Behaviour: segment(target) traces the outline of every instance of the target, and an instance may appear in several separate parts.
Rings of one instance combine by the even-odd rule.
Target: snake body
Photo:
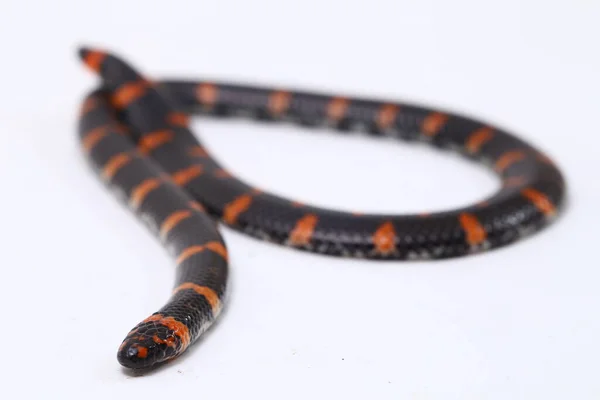
[[[84,63],[101,78],[101,85],[86,96],[80,111],[78,132],[82,150],[99,176],[161,240],[176,260],[176,281],[172,296],[162,308],[135,326],[122,342],[117,355],[118,362],[128,368],[146,368],[159,365],[180,355],[208,329],[218,316],[225,301],[228,276],[228,251],[217,226],[218,222],[258,238],[294,248],[331,255],[386,260],[440,259],[467,255],[507,245],[544,227],[558,215],[564,203],[565,183],[561,172],[550,158],[528,143],[496,127],[460,115],[415,105],[317,93],[207,81],[151,81],[118,56],[99,49],[81,48],[79,54]],[[189,118],[192,113],[220,117],[249,117],[263,121],[286,121],[306,126],[327,127],[340,131],[362,130],[371,135],[423,141],[440,148],[451,149],[491,167],[502,180],[502,187],[485,201],[459,209],[428,214],[402,215],[357,214],[319,208],[282,198],[246,184],[221,166],[189,129]]]

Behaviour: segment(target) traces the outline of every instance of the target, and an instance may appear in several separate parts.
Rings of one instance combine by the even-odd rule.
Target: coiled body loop
[[[134,327],[124,340],[118,352],[119,363],[130,368],[146,368],[174,358],[183,352],[211,325],[222,309],[227,287],[228,271],[227,248],[213,219],[258,238],[298,249],[338,256],[362,257],[379,260],[438,259],[461,256],[504,246],[544,227],[557,216],[564,202],[565,184],[560,171],[550,159],[531,145],[507,132],[475,120],[446,112],[413,105],[279,89],[200,81],[149,81],[118,57],[98,50],[82,49],[79,54],[87,66],[100,75],[103,84],[87,96],[81,110],[79,132],[82,148],[100,176],[160,238],[177,260],[176,282],[172,296],[164,307]],[[222,117],[247,116],[260,120],[285,121],[308,126],[327,126],[337,130],[362,129],[374,136],[390,136],[408,140],[423,140],[437,147],[451,149],[492,167],[504,183],[499,191],[483,202],[455,210],[429,214],[407,215],[360,215],[313,207],[276,196],[249,185],[229,173],[205,148],[189,129],[188,118],[193,113]]]

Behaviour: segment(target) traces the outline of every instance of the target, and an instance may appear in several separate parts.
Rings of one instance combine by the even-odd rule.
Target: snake
[[[80,46],[77,50],[80,61],[99,78],[100,84],[82,99],[77,120],[78,146],[100,180],[155,235],[176,264],[174,288],[164,306],[133,327],[122,342],[117,352],[117,360],[124,368],[137,370],[157,367],[178,358],[212,326],[224,309],[228,297],[229,252],[218,226],[225,226],[254,238],[294,249],[332,256],[384,261],[438,260],[477,254],[508,245],[540,231],[554,221],[564,208],[566,193],[565,180],[558,166],[548,155],[524,140],[492,124],[453,112],[420,104],[328,93],[218,81],[214,79],[150,79],[120,56],[105,49]],[[385,214],[338,211],[285,198],[247,183],[223,166],[192,131],[190,121],[193,116],[248,119],[268,123],[286,123],[306,128],[324,128],[341,133],[362,132],[368,136],[397,139],[406,142],[424,143],[440,150],[449,150],[492,170],[501,182],[500,187],[482,201],[459,208],[428,213]]]

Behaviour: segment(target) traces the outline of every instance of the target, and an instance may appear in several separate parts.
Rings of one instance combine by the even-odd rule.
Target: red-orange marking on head
[[[98,73],[100,72],[101,68],[103,62],[106,57],[106,53],[99,51],[89,51],[84,58],[84,62],[89,68]]]
[[[200,165],[193,165],[183,169],[176,172],[171,175],[171,177],[177,185],[181,186],[185,185],[203,173],[203,167]]]
[[[141,322],[144,323],[151,322],[160,320],[164,317],[160,314],[154,314],[148,317],[144,320]]]
[[[268,108],[271,113],[275,115],[279,115],[286,112],[290,105],[291,101],[291,93],[284,91],[275,91],[270,94],[268,102]]]
[[[82,145],[86,152],[90,152],[95,145],[101,140],[108,135],[108,127],[105,125],[97,128],[93,129],[86,134],[82,140]]]
[[[110,158],[106,163],[103,168],[102,173],[104,179],[111,179],[118,171],[132,160],[131,154],[124,153],[119,153]]]
[[[183,350],[189,345],[190,341],[190,336],[189,329],[182,323],[176,320],[172,317],[165,317],[160,314],[154,314],[145,319],[142,323],[155,322],[160,325],[164,326],[173,331],[174,335],[178,337],[181,341]],[[153,336],[154,341],[158,344],[157,340]]]
[[[459,220],[460,224],[466,235],[466,240],[469,245],[473,246],[478,245],[484,242],[487,238],[487,234],[485,230],[478,220],[474,215],[467,213],[463,213],[459,215]]]
[[[119,350],[121,350],[126,347],[126,345],[130,344],[132,340],[137,340],[141,342],[146,340],[147,338],[146,337],[142,335],[136,336],[131,336],[137,333],[137,329],[135,329],[130,332],[126,338],[122,343],[119,348]]]
[[[216,292],[210,288],[205,286],[201,286],[191,282],[185,282],[174,289],[173,293],[176,293],[182,290],[191,289],[200,295],[204,296],[210,305],[214,316],[218,313],[221,306],[219,298]]]
[[[199,202],[195,201],[190,201],[189,205],[190,207],[191,208],[197,211],[205,212],[206,210]]]
[[[398,105],[391,104],[387,104],[383,106],[379,110],[376,121],[379,128],[384,129],[389,127],[395,122],[399,109]]]
[[[181,127],[187,127],[189,124],[189,117],[187,114],[180,112],[171,112],[167,117],[167,122],[173,125]]]
[[[431,137],[437,135],[449,118],[447,115],[439,112],[433,112],[424,118],[421,126],[421,130],[424,135]]]
[[[472,154],[478,152],[483,145],[487,142],[493,138],[493,129],[489,127],[484,127],[472,133],[467,140],[465,144],[467,151]]]
[[[498,158],[495,164],[495,170],[500,173],[513,164],[526,158],[525,152],[519,150],[510,151],[505,153]]]
[[[218,89],[216,85],[209,83],[202,83],[197,86],[196,93],[197,100],[202,104],[207,105],[213,105],[217,102],[218,94]]]
[[[138,148],[142,154],[147,154],[156,149],[164,144],[169,142],[173,140],[174,136],[174,132],[170,130],[162,130],[145,134],[140,140],[138,144]]]
[[[173,331],[174,335],[178,337],[181,341],[182,345],[182,349],[186,349],[189,344],[191,339],[190,335],[189,330],[186,325],[176,320],[172,317],[166,317],[158,321],[158,323],[164,326]]]
[[[318,221],[318,217],[314,214],[308,214],[299,219],[296,223],[295,227],[291,232],[289,236],[289,240],[292,245],[297,246],[301,246],[309,244],[313,234]]]
[[[532,188],[526,188],[521,191],[522,195],[532,202],[537,209],[545,215],[549,217],[556,215],[556,207],[552,203],[548,197],[544,194],[537,190]]]
[[[164,221],[161,226],[160,231],[160,235],[162,238],[166,237],[171,230],[178,224],[182,221],[190,217],[192,214],[190,210],[179,210],[170,214]]]
[[[395,228],[391,222],[385,222],[376,230],[372,237],[373,243],[377,252],[383,255],[391,253],[396,249],[396,243],[395,245],[396,235]]]
[[[152,340],[157,344],[165,344],[169,347],[175,347],[176,342],[174,337],[170,336],[169,335],[166,339],[162,339],[157,336],[158,335],[153,335]]]
[[[149,193],[159,187],[161,182],[158,178],[150,178],[145,180],[139,184],[133,189],[130,202],[134,208],[138,208]]]
[[[146,358],[148,354],[148,348],[144,347],[145,346],[136,345],[136,348],[138,352],[137,355],[138,358]]]
[[[291,205],[296,208],[304,207],[305,205],[304,203],[297,201],[293,201],[292,200]]]
[[[333,99],[328,103],[326,114],[329,119],[336,121],[342,119],[345,115],[349,105],[349,101],[345,98],[338,97]]]
[[[147,80],[141,80],[141,81],[130,83],[125,83],[114,92],[112,96],[111,101],[112,105],[117,108],[124,108],[145,94],[146,91],[150,84]]]
[[[249,194],[243,194],[233,200],[224,207],[223,218],[226,223],[230,224],[234,224],[240,214],[247,210],[250,206],[252,202],[252,196]]]
[[[207,152],[206,151],[203,147],[199,146],[194,146],[188,150],[188,155],[192,156],[193,157],[204,157],[208,156]]]

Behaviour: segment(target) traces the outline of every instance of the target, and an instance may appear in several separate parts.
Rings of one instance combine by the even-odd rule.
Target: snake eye
[[[152,364],[156,356],[154,349],[137,340],[125,340],[119,350],[117,357],[120,364],[128,368],[144,368]]]

